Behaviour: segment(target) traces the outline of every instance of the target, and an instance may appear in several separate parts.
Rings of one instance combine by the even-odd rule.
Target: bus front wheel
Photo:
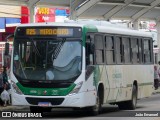
[[[96,101],[96,105],[94,107],[90,108],[92,116],[93,115],[98,115],[102,110],[102,102],[99,91],[97,94]]]

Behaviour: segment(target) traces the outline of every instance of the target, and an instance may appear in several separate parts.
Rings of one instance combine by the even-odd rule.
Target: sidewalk
[[[154,90],[152,94],[156,94],[160,93],[160,87],[156,90]]]
[[[5,107],[1,106],[0,107],[0,111],[12,111],[17,110],[15,111],[24,110],[29,110],[29,107],[23,106],[15,106],[9,105]]]

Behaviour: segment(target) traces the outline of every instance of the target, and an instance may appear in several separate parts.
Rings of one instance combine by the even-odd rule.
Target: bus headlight
[[[11,84],[15,93],[22,95],[23,94],[16,84],[15,82],[11,81]]]
[[[69,95],[76,94],[78,93],[83,83],[82,81],[78,83],[75,87],[69,94]]]

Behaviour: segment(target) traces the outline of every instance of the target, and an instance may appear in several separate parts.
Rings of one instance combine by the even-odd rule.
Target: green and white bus
[[[81,24],[74,22],[76,23],[42,23],[24,24],[20,25],[16,28],[14,36],[13,51],[11,62],[10,76],[12,92],[12,105],[30,106],[31,112],[42,112],[46,110],[49,111],[53,108],[57,107],[72,108],[78,109],[79,108],[85,108],[92,111],[96,114],[100,112],[103,104],[117,104],[120,109],[135,109],[136,107],[137,99],[148,97],[152,94],[153,88],[153,79],[154,74],[153,67],[153,42],[150,33],[141,32],[124,28],[119,28],[107,25],[86,24]]]

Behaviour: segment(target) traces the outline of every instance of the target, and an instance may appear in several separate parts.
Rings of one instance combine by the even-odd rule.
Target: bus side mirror
[[[5,50],[4,55],[9,55],[9,43],[5,43]]]

